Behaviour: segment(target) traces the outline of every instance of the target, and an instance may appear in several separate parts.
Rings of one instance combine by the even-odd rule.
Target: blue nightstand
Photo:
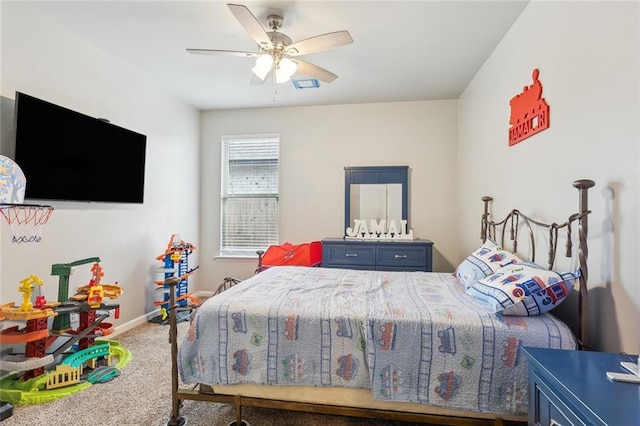
[[[581,425],[640,426],[640,384],[613,382],[606,377],[606,371],[625,372],[620,366],[620,361],[637,362],[637,356],[598,352],[558,350],[525,347],[523,350],[527,357],[529,365],[529,425],[556,425],[560,426]]]

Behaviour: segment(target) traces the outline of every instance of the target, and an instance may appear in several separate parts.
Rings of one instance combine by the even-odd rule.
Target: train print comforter
[[[409,401],[471,411],[518,415],[527,413],[527,362],[520,353],[522,345],[575,350],[575,339],[565,324],[548,314],[532,317],[504,317],[492,313],[469,296],[451,274],[439,273],[364,271],[299,267],[272,267],[205,302],[195,313],[188,332],[180,346],[179,367],[181,378],[185,383],[230,384],[250,383],[368,388],[375,399],[389,401]]]

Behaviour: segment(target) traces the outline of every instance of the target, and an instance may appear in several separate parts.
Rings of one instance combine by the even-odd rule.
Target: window
[[[278,202],[279,180],[279,134],[259,135],[222,136],[221,221],[220,256],[254,256],[257,250],[265,250],[268,246],[278,244],[279,238]]]

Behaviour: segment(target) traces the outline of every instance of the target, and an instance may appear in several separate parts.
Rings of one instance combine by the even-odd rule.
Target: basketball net
[[[0,204],[0,211],[9,225],[11,226],[12,232],[12,243],[18,243],[39,242],[41,241],[43,225],[47,223],[54,209],[52,206],[21,204]]]

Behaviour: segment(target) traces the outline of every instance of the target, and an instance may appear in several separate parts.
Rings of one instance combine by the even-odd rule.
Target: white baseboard
[[[117,326],[112,334],[104,337],[104,339],[111,339],[132,329],[147,322],[156,317],[160,315],[160,309],[157,309],[146,314],[124,323]]]

